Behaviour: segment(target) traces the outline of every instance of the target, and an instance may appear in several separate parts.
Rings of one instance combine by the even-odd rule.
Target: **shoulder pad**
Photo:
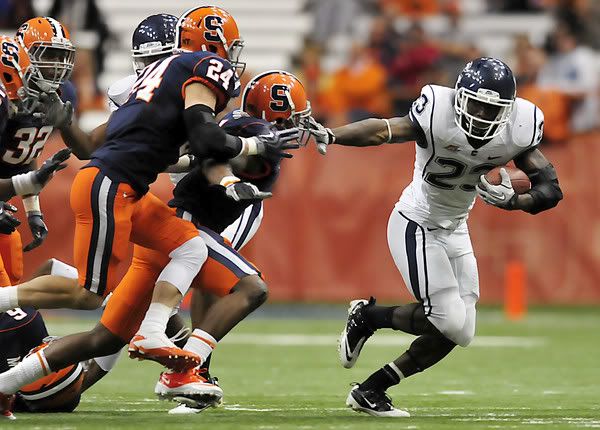
[[[421,89],[421,95],[413,103],[409,112],[410,120],[418,124],[424,132],[428,132],[431,128],[433,122],[433,118],[436,107],[439,109],[440,106],[446,106],[453,108],[454,89],[436,85],[427,85]]]
[[[512,118],[512,141],[517,147],[524,148],[534,147],[540,143],[543,136],[544,114],[536,105],[522,98],[516,98]]]
[[[271,130],[272,124],[262,119],[248,116],[234,116],[233,113],[230,113],[221,121],[220,126],[229,134],[241,137],[251,137],[267,133]]]
[[[183,87],[191,83],[196,82],[202,83],[214,91],[218,101],[215,111],[219,112],[224,109],[231,98],[239,97],[240,91],[240,82],[235,70],[230,62],[212,53],[200,51],[202,52],[186,53],[181,55],[180,60],[186,64],[191,70],[191,76],[184,82]]]
[[[108,99],[111,112],[117,109],[126,102],[133,87],[137,79],[137,75],[132,74],[113,83],[109,88],[107,92]]]

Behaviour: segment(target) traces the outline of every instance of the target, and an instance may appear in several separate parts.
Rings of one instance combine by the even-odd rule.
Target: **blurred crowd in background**
[[[458,73],[469,59],[485,55],[461,28],[463,0],[308,0],[305,6],[314,18],[314,26],[301,51],[294,57],[293,68],[307,87],[317,117],[331,127],[372,116],[405,115],[424,84],[433,83],[453,86]],[[545,132],[546,142],[561,142],[573,135],[596,130],[600,122],[599,96],[600,92],[600,0],[471,0],[484,2],[488,13],[551,14],[556,22],[542,43],[532,41],[529,34],[515,34],[511,53],[504,60],[513,68],[518,82],[518,95],[534,102],[542,108],[546,115]],[[104,93],[98,84],[98,76],[102,73],[106,51],[115,41],[95,0],[48,0],[48,10],[34,10],[31,0],[0,0],[0,28],[16,28],[27,19],[38,14],[48,14],[60,20],[70,29],[78,54],[73,80],[78,88],[79,111],[105,107]],[[323,62],[336,35],[343,35],[352,41],[344,60],[333,68],[324,66]],[[422,22],[437,15],[445,18],[445,30],[431,34]],[[369,20],[356,20],[365,15]]]
[[[48,9],[36,10],[32,0],[0,0],[0,29],[17,29],[22,23],[35,16],[51,16],[57,19],[67,27],[71,34],[72,40],[77,49],[75,66],[72,79],[78,90],[78,111],[85,111],[91,109],[104,109],[106,105],[105,96],[105,89],[101,89],[98,84],[98,78],[103,71],[105,55],[110,43],[115,43],[111,36],[106,20],[97,5],[96,0],[50,0]]]
[[[429,82],[453,86],[458,73],[469,59],[486,55],[461,30],[461,2],[453,0],[315,0],[308,3],[316,17],[314,30],[296,60],[296,71],[307,85],[319,118],[331,126],[372,116],[389,116],[406,114],[413,100],[418,97],[421,87]],[[488,0],[488,11],[494,13],[551,13],[556,23],[541,45],[534,44],[527,33],[515,35],[511,56],[503,59],[513,68],[518,82],[518,96],[529,99],[540,106],[545,113],[545,142],[561,142],[574,134],[585,133],[598,128],[600,118],[599,101],[600,56],[595,50],[600,49],[600,0]],[[346,64],[329,73],[323,73],[322,60],[327,53],[328,41],[338,33],[357,34],[355,17],[365,12],[371,16],[367,37],[355,37]],[[445,16],[447,24],[444,32],[429,35],[422,21],[437,15]]]

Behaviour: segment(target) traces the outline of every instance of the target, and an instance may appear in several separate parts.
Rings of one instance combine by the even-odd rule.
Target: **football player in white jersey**
[[[328,145],[365,146],[417,141],[413,180],[404,191],[390,216],[387,233],[390,251],[409,291],[417,299],[415,303],[389,307],[376,305],[375,300],[353,300],[350,305],[348,318],[339,341],[339,354],[342,365],[348,369],[354,365],[365,342],[379,328],[391,328],[418,336],[404,354],[386,365],[352,388],[345,403],[353,409],[373,416],[409,417],[408,412],[395,408],[385,391],[403,379],[425,370],[444,358],[457,345],[467,347],[475,335],[476,304],[479,297],[478,272],[467,225],[467,218],[478,194],[485,202],[506,210],[521,210],[533,214],[552,208],[563,198],[554,168],[537,147],[542,139],[544,117],[542,111],[529,101],[517,97],[515,80],[509,67],[498,59],[480,58],[467,64],[459,76],[454,89],[435,85],[426,85],[407,116],[388,119],[369,119],[330,130],[312,121],[309,126],[322,154]],[[524,194],[516,195],[506,171],[502,169],[502,184],[490,186],[483,175],[496,166],[503,166],[511,160],[530,177],[532,189]]]

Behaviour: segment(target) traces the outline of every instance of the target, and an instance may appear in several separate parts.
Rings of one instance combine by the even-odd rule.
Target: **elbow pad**
[[[532,189],[528,192],[531,196],[534,202],[528,212],[532,214],[536,214],[555,207],[558,203],[563,198],[563,194],[560,188],[556,172],[553,166],[551,164],[530,175],[532,185]]]
[[[239,155],[243,148],[242,139],[228,134],[216,123],[214,112],[211,108],[205,105],[194,105],[184,110],[184,119],[186,126],[192,152],[195,156],[201,159],[211,158],[217,161],[226,161]]]

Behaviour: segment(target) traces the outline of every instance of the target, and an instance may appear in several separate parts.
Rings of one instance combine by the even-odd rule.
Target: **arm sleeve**
[[[200,159],[212,158],[220,162],[224,162],[239,155],[243,147],[242,141],[240,138],[227,134],[216,122],[214,113],[210,107],[203,105],[195,105],[188,108],[184,111],[184,118],[186,125],[191,150],[194,155]]]

